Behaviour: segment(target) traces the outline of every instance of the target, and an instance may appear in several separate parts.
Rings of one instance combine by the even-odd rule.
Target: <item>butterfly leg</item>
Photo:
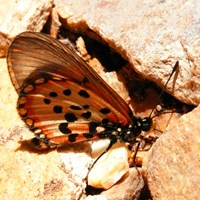
[[[108,146],[100,155],[94,162],[91,167],[92,170],[92,168],[95,164],[105,153],[109,151],[109,150],[113,145],[115,142],[111,141],[110,142]]]
[[[133,163],[134,167],[136,167],[137,170],[136,159],[137,153],[139,149],[140,145],[140,141],[138,141],[134,154],[133,159]]]
[[[111,140],[108,146],[103,152],[104,153],[101,153],[99,157],[94,161],[89,171],[88,172],[87,176],[88,178],[88,175],[93,167],[97,162],[105,153],[109,151],[109,149],[114,145],[112,144],[116,143]],[[87,178],[86,182],[87,187],[86,187],[88,191],[88,188],[90,188],[90,189],[94,187],[88,185],[88,180]]]

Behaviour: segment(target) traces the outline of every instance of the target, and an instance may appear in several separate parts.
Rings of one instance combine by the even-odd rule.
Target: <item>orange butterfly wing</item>
[[[120,124],[124,126],[131,122],[131,117],[132,113],[130,109],[123,99],[99,77],[97,73],[70,48],[49,36],[40,33],[26,32],[16,37],[10,47],[8,53],[8,68],[12,82],[19,94],[18,107],[19,114],[25,122],[41,140],[45,137],[51,144],[60,145],[68,143],[84,141],[88,139],[98,140],[98,133],[102,132],[103,128],[100,124]],[[100,130],[96,130],[99,126]]]

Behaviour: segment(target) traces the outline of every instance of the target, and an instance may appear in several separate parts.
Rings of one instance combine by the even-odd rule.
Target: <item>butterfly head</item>
[[[151,131],[155,129],[155,124],[156,122],[155,117],[151,118],[152,117],[146,117],[142,119],[141,122],[141,130],[146,132]]]

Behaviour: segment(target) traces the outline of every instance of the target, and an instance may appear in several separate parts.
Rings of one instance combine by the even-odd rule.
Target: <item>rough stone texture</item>
[[[7,49],[10,43],[15,36],[20,33],[24,31],[33,31],[40,32],[43,28],[43,27],[46,22],[52,8],[53,4],[53,0],[43,0],[39,1],[35,0],[29,0],[25,1],[21,0],[14,1],[16,0],[8,0],[10,1],[1,0],[0,5],[1,3],[0,10],[0,57],[2,57],[6,55]]]
[[[160,1],[156,0],[152,1],[131,1],[117,0],[113,1],[85,0],[77,1],[71,0],[55,0],[55,5],[59,4],[59,8],[66,6],[65,11],[65,15],[58,10],[58,12],[63,19],[66,19],[67,26],[76,31],[88,32],[90,36],[92,31],[88,31],[88,27],[99,35],[111,46],[128,60],[136,71],[144,77],[155,82],[159,85],[163,87],[172,70],[173,66],[178,59],[181,63],[178,71],[168,84],[167,91],[172,94],[180,100],[187,103],[197,105],[200,101],[200,89],[199,78],[200,72],[199,68],[200,64],[199,54],[200,38],[199,39],[200,29],[199,23],[200,15],[200,3],[196,1]]]
[[[124,179],[117,184],[108,190],[101,193],[101,195],[90,196],[90,195],[85,198],[87,200],[129,200],[138,199],[140,195],[141,190],[144,186],[144,181],[140,172],[135,169],[137,168],[130,168],[129,173],[130,174],[125,175],[125,179]]]
[[[52,36],[52,37],[57,38],[57,36],[59,32],[61,24],[59,20],[58,13],[57,14],[57,9],[54,8],[56,7],[53,7],[50,13],[50,15],[47,21],[46,25],[44,29],[45,33],[47,33]]]
[[[128,150],[125,145],[126,144],[114,144],[111,149],[102,156],[100,158],[95,164],[88,175],[88,184],[96,188],[101,188],[108,189],[112,187],[117,182],[129,171],[128,154]]]
[[[173,200],[183,199],[187,200],[194,199],[199,199],[200,183],[199,185],[200,175],[200,153],[199,155],[200,147],[200,126],[199,122],[200,114],[200,108],[199,106],[191,112],[182,116],[177,120],[172,123],[167,130],[157,141],[153,147],[151,153],[143,166],[146,172],[146,176],[148,183],[153,199],[175,199]]]
[[[154,81],[160,86],[164,85],[176,60],[180,60],[180,68],[172,80],[174,89],[173,94],[183,101],[193,104],[198,104],[200,100],[199,93],[199,42],[199,3],[195,1],[154,1],[148,2],[144,1],[124,1],[120,0],[110,1],[84,0],[78,1],[62,0],[55,0],[56,6],[53,15],[57,12],[63,17],[62,24],[78,32],[86,32],[89,36],[97,38],[94,32],[98,34],[111,46],[120,53],[131,63],[133,68],[144,77]],[[16,107],[17,96],[9,79],[5,60],[0,60],[0,132],[0,177],[1,183],[0,192],[2,199],[102,199],[137,199],[144,184],[142,177],[134,168],[129,169],[130,176],[103,193],[99,196],[84,197],[85,180],[88,170],[88,165],[92,163],[91,159],[88,155],[91,146],[84,144],[40,154],[33,151],[26,144],[16,152],[19,147],[18,141],[32,138],[33,134],[27,129],[17,114]],[[195,152],[199,151],[198,134],[200,129],[197,125],[198,109],[187,115],[191,118],[184,116],[177,122],[172,117],[169,124],[174,124],[175,128],[181,132],[171,135],[169,131],[163,136],[154,150],[150,161],[142,167],[148,170],[146,176],[153,198],[160,199],[176,193],[178,198],[187,193],[189,188],[193,191],[199,191],[197,180],[199,168],[196,164],[199,160],[198,155],[190,152],[191,148],[196,148]],[[0,30],[0,36],[5,44],[1,43],[0,52],[5,52],[5,46],[9,44],[12,37],[18,33],[15,29],[16,26],[20,32],[26,30],[28,26],[35,27],[31,30],[41,30],[51,9],[52,1],[45,1],[48,9],[43,11],[44,15],[36,24],[27,25],[31,21],[25,22],[25,29],[21,25],[11,24],[9,15],[3,19],[8,20],[6,26],[10,28],[8,32]],[[114,72],[105,74],[101,70],[97,69],[100,75],[128,102],[128,96],[123,84],[117,80],[117,76]],[[147,116],[152,107],[141,105],[135,108],[138,115]],[[167,123],[158,120],[159,130],[164,130]],[[58,16],[54,20],[56,27],[52,34],[57,36]],[[32,19],[36,19],[37,14],[31,13],[31,9],[27,9]],[[153,97],[148,103],[154,105],[157,101]],[[35,9],[33,4],[42,3],[37,1],[31,1],[31,8]],[[99,67],[98,61],[92,60],[93,66]],[[162,165],[163,158],[167,160],[168,167]],[[190,170],[190,174],[185,173],[187,165]],[[172,89],[172,84],[168,84],[168,91]],[[176,166],[171,164],[177,160]],[[182,166],[183,172],[178,173]],[[88,27],[95,32],[88,31]],[[7,13],[5,8],[0,9]],[[7,32],[12,35],[8,38]],[[3,5],[9,5],[10,1]],[[197,137],[193,142],[193,136]],[[23,12],[23,19],[26,19]],[[36,9],[36,13],[41,11]]]

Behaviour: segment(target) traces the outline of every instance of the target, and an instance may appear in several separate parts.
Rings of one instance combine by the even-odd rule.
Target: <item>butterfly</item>
[[[93,141],[103,139],[110,139],[110,147],[117,142],[122,142],[135,143],[142,131],[150,131],[154,125],[154,117],[148,117],[142,118],[134,116],[131,110],[124,100],[78,55],[74,50],[55,39],[45,34],[33,32],[25,32],[18,35],[9,47],[7,59],[8,69],[12,82],[19,96],[17,104],[17,109],[21,118],[29,128],[36,135],[32,140],[36,148],[41,149],[53,148],[69,144],[87,141]]]

